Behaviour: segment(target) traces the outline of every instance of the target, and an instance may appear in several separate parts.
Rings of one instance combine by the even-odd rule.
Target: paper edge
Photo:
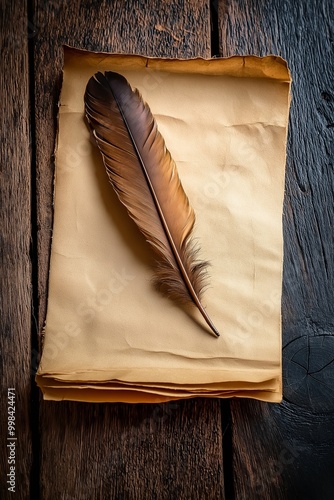
[[[264,56],[259,56],[251,54],[222,57],[205,58],[201,57],[185,58],[155,57],[133,53],[103,52],[96,52],[63,44],[64,67],[75,60],[77,63],[80,59],[85,58],[85,62],[100,63],[105,59],[109,59],[118,60],[119,63],[127,62],[137,66],[163,71],[176,72],[202,73],[208,75],[222,75],[234,77],[249,78],[264,78],[289,83],[292,81],[291,74],[286,60],[279,55],[271,54]],[[265,67],[270,67],[275,70],[275,73],[269,74],[265,72]]]

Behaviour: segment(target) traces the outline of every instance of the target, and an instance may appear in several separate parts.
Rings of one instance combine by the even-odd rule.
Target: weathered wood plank
[[[218,401],[196,400],[162,405],[137,405],[61,403],[43,402],[41,406],[41,498],[49,499],[126,498],[132,499],[173,498],[223,498],[220,408]],[[34,21],[38,32],[35,41],[36,132],[38,180],[39,276],[39,296],[40,300],[39,323],[41,329],[45,317],[49,252],[52,221],[53,154],[56,128],[57,101],[59,96],[62,60],[61,44],[65,43],[86,49],[137,53],[149,55],[189,57],[197,55],[210,56],[209,19],[209,6],[207,1],[136,1],[94,2],[78,0],[67,4],[55,2],[37,3]]]
[[[2,2],[0,9],[0,36],[1,58],[0,85],[1,112],[0,133],[1,182],[0,187],[0,281],[1,285],[0,298],[1,307],[0,322],[0,350],[1,372],[0,376],[2,384],[0,404],[0,434],[1,438],[0,467],[1,472],[0,495],[1,499],[12,498],[25,499],[29,497],[29,479],[32,460],[32,449],[29,417],[30,395],[31,290],[31,272],[29,251],[31,231],[30,208],[30,173],[29,114],[29,89],[27,19],[26,2],[20,0],[16,2]],[[12,413],[13,406],[8,405],[8,388],[15,388],[15,434],[17,441],[8,441],[7,417]],[[8,491],[10,466],[15,468],[15,493]],[[8,458],[16,460],[8,464]],[[6,447],[13,442],[11,448]]]
[[[42,416],[41,499],[63,498],[67,500],[106,499],[110,498],[129,499],[211,498],[224,498],[222,487],[221,433],[216,401],[208,400],[205,404],[201,400],[156,405],[94,404],[83,404],[51,402],[44,406]]]
[[[320,498],[325,499],[333,497],[334,477],[329,471],[334,469],[334,457],[332,449],[334,440],[334,410],[332,382],[334,375],[334,282],[333,278],[334,254],[333,210],[334,206],[333,143],[334,98],[333,79],[333,5],[331,1],[304,0],[299,2],[275,0],[268,2],[257,0],[219,0],[219,38],[221,56],[250,53],[260,55],[275,53],[287,59],[293,77],[292,100],[288,146],[284,224],[285,247],[282,311],[283,319],[283,344],[284,404],[273,406],[249,401],[231,402],[233,428],[232,433],[234,453],[234,489],[236,498]]]

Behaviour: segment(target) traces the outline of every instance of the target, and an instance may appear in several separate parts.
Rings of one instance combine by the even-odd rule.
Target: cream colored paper
[[[60,105],[55,187],[55,209],[48,305],[43,353],[36,379],[46,399],[59,400],[149,402],[192,397],[247,397],[270,401],[281,401],[281,377],[282,209],[290,78],[286,63],[278,57],[239,57],[209,60],[169,60],[92,53],[65,48],[64,78]],[[222,336],[218,339],[212,336],[197,309],[187,312],[159,294],[151,283],[153,259],[150,249],[109,185],[100,154],[92,142],[84,118],[83,96],[88,80],[96,71],[120,71],[140,91],[152,110],[167,146],[176,162],[183,185],[197,216],[195,235],[201,246],[201,257],[210,261],[210,285],[202,301]]]

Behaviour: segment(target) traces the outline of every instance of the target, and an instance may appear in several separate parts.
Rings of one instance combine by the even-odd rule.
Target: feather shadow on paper
[[[137,226],[134,222],[128,215],[125,207],[120,202],[114,190],[108,181],[108,177],[106,173],[101,155],[99,151],[96,147],[96,141],[92,134],[92,141],[94,145],[92,153],[92,158],[94,166],[94,172],[103,203],[109,216],[115,225],[125,244],[133,254],[135,258],[148,268],[152,268],[154,264],[154,256],[148,251],[147,244],[143,235],[139,230]],[[86,118],[85,123],[88,125]]]

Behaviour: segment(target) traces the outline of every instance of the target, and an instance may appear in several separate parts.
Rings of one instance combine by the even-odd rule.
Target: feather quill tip
[[[205,320],[210,327],[213,332],[217,338],[220,337],[220,333],[219,332],[213,323],[211,319],[208,315],[206,311],[203,306],[202,307],[200,310]]]
[[[214,325],[211,326],[213,327],[211,327],[214,333],[217,338],[220,337],[220,334]]]

